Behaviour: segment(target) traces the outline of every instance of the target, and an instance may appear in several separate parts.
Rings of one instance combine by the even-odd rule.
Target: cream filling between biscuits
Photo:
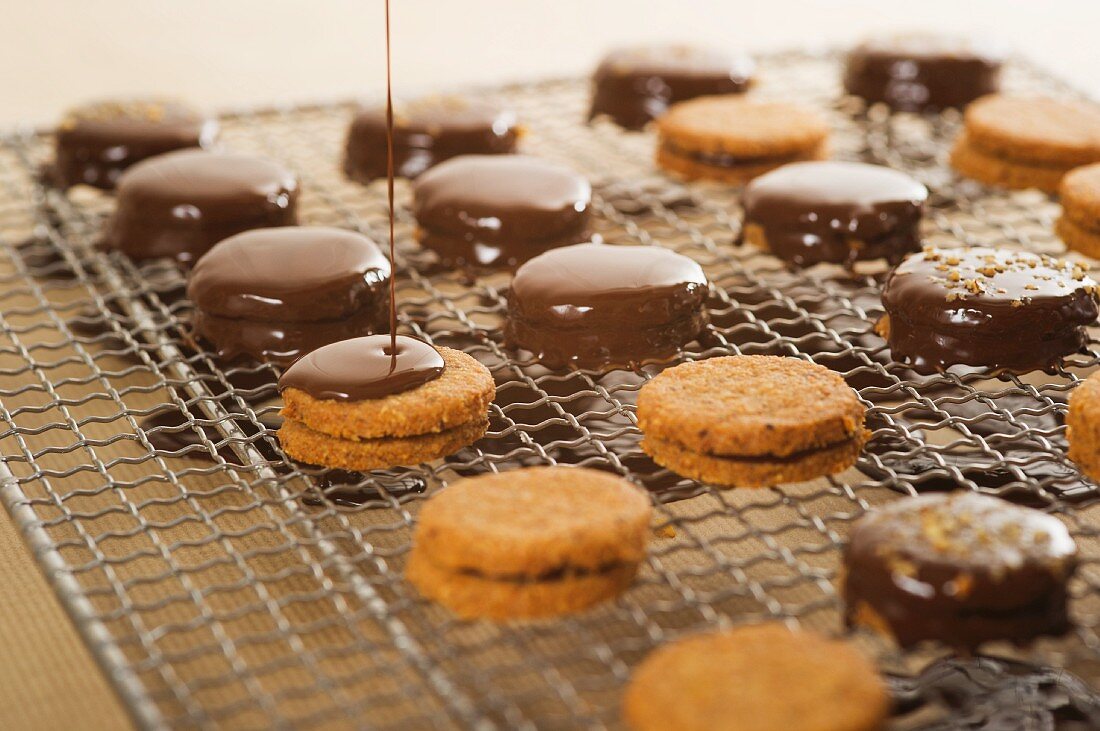
[[[442,571],[487,581],[521,585],[556,583],[590,577],[609,576],[618,571],[629,568],[632,564],[625,562],[611,562],[594,569],[574,566],[564,566],[548,571],[537,574],[490,574],[480,570],[468,567],[454,568],[435,566]]]

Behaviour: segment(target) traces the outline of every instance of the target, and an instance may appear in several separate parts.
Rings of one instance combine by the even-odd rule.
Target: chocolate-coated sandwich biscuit
[[[1100,373],[1094,373],[1071,393],[1066,418],[1068,448],[1068,455],[1084,473],[1095,481],[1100,482]]]
[[[537,158],[523,155],[464,155],[452,159],[433,168],[417,179],[414,188],[413,208],[418,224],[417,238],[422,246],[436,252],[444,266],[474,269],[484,267],[511,268],[549,249],[578,243],[589,239],[591,187],[587,180],[569,168]]]
[[[743,234],[744,239],[797,266],[825,263],[852,265],[855,261],[883,258],[895,265],[906,254],[920,249],[919,227],[928,191],[926,187],[905,173],[880,166],[851,162],[820,161],[789,164],[758,177],[746,186],[743,198],[744,219]]]
[[[671,104],[702,96],[741,93],[749,88],[754,68],[753,60],[745,55],[732,55],[718,50],[682,45],[659,45],[617,49],[605,56],[593,75],[593,93],[588,120],[605,116],[626,129],[640,129],[664,113]]]
[[[640,388],[637,404],[638,425],[645,436],[641,448],[659,464],[686,476],[723,486],[751,487],[805,480],[845,470],[854,464],[869,432],[863,426],[865,410],[857,395],[838,374],[816,364],[793,358],[769,356],[730,356],[685,363],[665,371]]]
[[[486,411],[496,389],[491,375],[485,367],[461,351],[433,346],[410,337],[397,336],[397,355],[392,354],[389,335],[375,335],[345,340],[320,347],[300,359],[285,372],[278,383],[284,399],[284,423],[278,434],[285,452],[293,458],[308,463],[353,470],[367,470],[428,461],[450,454],[482,437],[487,427]]]
[[[656,246],[613,246],[588,243],[555,249],[528,261],[517,270],[508,295],[508,314],[504,332],[508,347],[529,349],[542,364],[558,369],[571,363],[593,369],[610,363],[623,364],[671,355],[698,336],[707,323],[706,301],[708,282],[700,266],[689,258]]]
[[[893,637],[906,648],[923,640],[937,640],[960,650],[973,650],[987,641],[1003,640],[1024,643],[1042,635],[1060,635],[1068,629],[1067,584],[1076,567],[1076,545],[1063,524],[1053,516],[978,493],[964,492],[906,498],[868,513],[854,524],[844,555],[846,574],[843,589],[848,624],[866,626]]]
[[[288,366],[304,354],[329,343],[388,330],[390,264],[375,243],[362,234],[334,228],[289,226],[248,231],[221,241],[202,257],[190,273],[187,291],[196,308],[192,323],[197,334],[213,344],[219,356],[229,360],[241,356]]]
[[[1063,357],[1079,351],[1088,341],[1086,327],[1098,318],[1096,284],[1079,265],[1031,253],[984,247],[945,249],[930,247],[908,258],[888,276],[883,288],[882,299],[886,314],[875,328],[888,341],[893,358],[925,373],[963,365],[1023,371],[1050,367]]]
[[[960,37],[919,33],[908,33],[869,39],[854,48],[847,56],[844,81],[846,91],[871,103],[884,103],[894,110],[920,112],[963,107],[979,97],[999,91],[1004,52],[990,44]]]
[[[578,611],[616,595],[628,587],[645,557],[652,509],[646,493],[625,480],[603,471],[564,467],[535,467],[463,479],[431,497],[420,511],[406,575],[422,594],[461,616],[500,619],[543,617]]]
[[[951,152],[951,165],[962,174],[987,184],[1019,189],[1033,187],[1049,192],[1056,192],[1064,175],[1073,168],[1100,162],[1100,106],[1089,102],[1042,97],[995,94],[980,99],[967,108],[964,118],[965,124]]]
[[[631,731],[793,731],[872,731],[883,727],[891,706],[887,689],[871,662],[851,645],[806,631],[794,631],[775,621],[720,632],[696,634],[656,649],[635,669],[623,698],[623,715]]]
[[[657,162],[662,168],[688,179],[711,179],[735,183],[743,183],[774,168],[795,161],[823,159],[828,156],[828,125],[821,115],[808,108],[777,102],[760,102],[727,95],[703,97],[673,105],[657,122],[658,134]]]
[[[297,223],[298,182],[294,174],[274,161],[244,155],[196,150],[180,150],[148,159],[127,170],[119,180],[116,209],[108,224],[104,244],[137,259],[172,257],[183,263],[193,263],[219,241],[249,229],[293,225]]]
[[[183,148],[211,146],[217,134],[217,123],[189,106],[176,101],[150,98],[97,102],[72,109],[64,117],[58,127],[55,138],[55,158],[49,170],[50,181],[62,188],[83,184],[110,190],[115,187],[122,172],[132,165],[147,158]]]
[[[1063,213],[1056,222],[1055,231],[1069,248],[1094,258],[1100,258],[1100,163],[1074,169],[1063,177],[1059,189],[1059,195]]]
[[[395,106],[393,120],[394,172],[397,177],[415,178],[434,165],[456,156],[466,154],[500,154],[513,152],[520,134],[515,112],[483,100],[457,96],[432,96]],[[346,143],[343,169],[349,178],[363,182],[386,177],[388,168],[386,111],[384,107],[372,107],[359,110],[352,121]]]

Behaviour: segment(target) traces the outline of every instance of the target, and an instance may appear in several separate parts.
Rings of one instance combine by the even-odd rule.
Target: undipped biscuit
[[[463,617],[515,618],[547,616],[580,610],[617,594],[628,586],[646,554],[651,505],[643,491],[618,476],[590,469],[562,467],[534,467],[461,480],[430,498],[420,512],[406,576],[423,594]]]
[[[871,663],[852,646],[805,631],[793,631],[776,622],[743,626],[724,632],[699,634],[659,648],[646,658],[635,671],[623,698],[623,711],[628,727],[635,731],[810,731],[870,731],[882,727],[891,704],[885,686]]]

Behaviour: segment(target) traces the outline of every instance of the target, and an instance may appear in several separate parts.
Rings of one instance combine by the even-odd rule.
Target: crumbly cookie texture
[[[1069,400],[1069,408],[1066,419],[1069,448],[1068,455],[1091,479],[1100,481],[1100,373],[1094,373],[1073,391]]]
[[[613,474],[584,468],[536,467],[463,479],[432,496],[420,511],[406,575],[424,596],[439,602],[461,616],[483,616],[493,618],[546,616],[579,610],[617,594],[629,586],[646,553],[652,507],[648,496],[636,486]]]
[[[848,644],[804,631],[793,631],[777,622],[743,626],[724,632],[700,634],[661,647],[648,656],[634,672],[623,699],[623,714],[628,727],[634,731],[790,731],[869,731],[883,727],[891,704],[886,688],[870,661]]]

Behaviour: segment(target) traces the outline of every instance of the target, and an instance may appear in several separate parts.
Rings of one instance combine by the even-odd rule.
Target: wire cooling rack
[[[1100,582],[1097,489],[1065,459],[1065,396],[1097,365],[1097,340],[1052,373],[997,376],[975,371],[920,377],[892,361],[871,325],[881,312],[874,266],[853,276],[825,267],[794,273],[752,247],[736,247],[739,213],[735,189],[711,184],[679,185],[653,169],[653,137],[583,124],[587,89],[582,81],[552,81],[483,92],[515,106],[527,127],[524,151],[573,164],[595,184],[595,227],[608,242],[667,246],[700,261],[713,284],[710,331],[675,361],[732,353],[773,353],[809,358],[844,374],[868,405],[874,435],[857,467],[833,478],[763,490],[716,490],[659,469],[639,451],[634,405],[638,387],[668,362],[606,372],[550,371],[504,348],[500,332],[508,277],[442,272],[412,240],[413,221],[403,208],[398,220],[401,330],[475,355],[499,382],[489,433],[480,442],[437,464],[365,475],[321,471],[286,460],[270,428],[277,413],[272,367],[222,364],[190,336],[182,272],[165,262],[139,265],[95,247],[111,197],[84,189],[61,193],[40,186],[37,171],[51,157],[49,134],[14,133],[0,144],[0,494],[73,619],[140,726],[150,728],[619,728],[618,699],[632,667],[656,645],[704,628],[771,618],[839,634],[838,556],[852,521],[874,505],[926,489],[976,489],[1046,509],[1067,523],[1082,548],[1082,567],[1071,585],[1074,632],[1024,649],[991,646],[995,658],[951,659],[938,646],[902,653],[864,631],[851,634],[892,679],[898,728],[1096,728],[1100,709],[1093,687],[1100,678]],[[463,622],[420,598],[401,578],[422,498],[461,476],[542,463],[580,464],[621,473],[651,491],[658,508],[651,554],[634,586],[621,599],[576,616],[526,624]],[[1061,254],[1050,227],[1058,206],[1043,194],[997,192],[954,178],[943,161],[959,117],[891,115],[840,95],[836,58],[787,54],[762,58],[758,94],[818,105],[831,117],[839,157],[882,163],[913,172],[935,191],[923,233],[935,245],[997,244]],[[279,158],[301,174],[303,221],[358,229],[385,241],[385,183],[364,187],[344,181],[338,167],[350,106],[330,104],[231,114],[223,118],[225,147]],[[1071,93],[1027,66],[1014,64],[1006,80],[1009,88]]]

